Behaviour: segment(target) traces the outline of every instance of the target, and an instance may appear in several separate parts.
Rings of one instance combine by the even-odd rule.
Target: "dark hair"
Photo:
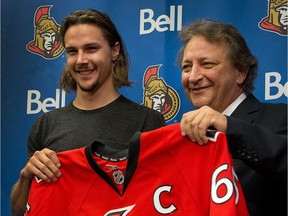
[[[108,43],[112,48],[116,42],[119,42],[120,48],[120,52],[118,58],[114,61],[113,78],[113,82],[115,87],[119,88],[123,86],[131,86],[131,82],[128,80],[129,64],[129,57],[124,43],[116,27],[107,14],[93,9],[89,9],[85,10],[80,10],[73,12],[64,19],[61,25],[60,34],[61,39],[65,48],[65,43],[64,41],[65,35],[68,29],[72,26],[80,24],[92,24],[98,27],[102,30],[104,37],[108,42]],[[62,88],[66,91],[76,91],[77,86],[75,80],[71,76],[67,65],[62,72],[61,77],[60,84]]]
[[[235,68],[242,69],[247,69],[247,75],[242,87],[244,92],[248,94],[252,92],[254,88],[254,82],[257,76],[258,70],[258,62],[256,58],[251,54],[250,50],[247,45],[245,40],[240,33],[233,25],[229,24],[224,24],[218,21],[206,20],[198,20],[193,22],[189,25],[183,28],[183,29],[179,34],[179,38],[182,43],[182,47],[179,51],[177,55],[177,62],[180,67],[183,59],[184,50],[187,44],[192,37],[196,36],[200,36],[204,37],[207,41],[212,42],[225,42],[228,55],[230,58]]]

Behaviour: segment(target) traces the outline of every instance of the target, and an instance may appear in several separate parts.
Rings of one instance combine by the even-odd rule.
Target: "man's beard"
[[[99,87],[99,83],[98,82],[94,82],[94,83],[87,87],[81,86],[83,85],[78,84],[79,88],[84,92],[92,92],[96,91]]]

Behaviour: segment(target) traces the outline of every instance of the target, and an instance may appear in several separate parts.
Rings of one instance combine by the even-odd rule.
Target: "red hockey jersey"
[[[27,216],[37,215],[70,216],[111,216],[115,215],[140,216],[175,215],[188,216],[230,216],[235,215],[244,216],[248,214],[241,187],[233,170],[233,163],[227,147],[225,134],[216,132],[207,144],[202,146],[192,142],[186,137],[181,136],[179,124],[173,124],[153,131],[135,134],[130,143],[127,158],[122,156],[115,158],[105,156],[101,150],[106,148],[103,144],[96,142],[89,146],[84,148],[58,153],[62,165],[61,169],[62,175],[56,183],[46,183],[36,178],[32,181],[26,212]]]

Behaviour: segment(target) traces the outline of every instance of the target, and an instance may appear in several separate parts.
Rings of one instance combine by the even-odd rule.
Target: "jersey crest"
[[[112,210],[106,213],[104,216],[124,216],[128,215],[129,212],[133,209],[135,205],[130,205],[132,206],[128,206],[123,208]]]

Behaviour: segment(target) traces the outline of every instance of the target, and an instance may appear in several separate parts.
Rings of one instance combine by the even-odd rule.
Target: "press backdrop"
[[[138,0],[42,0],[34,1],[2,0],[1,13],[1,154],[1,215],[10,215],[9,196],[11,188],[19,176],[19,172],[26,162],[26,140],[31,126],[38,116],[53,109],[63,106],[71,101],[74,95],[63,92],[58,86],[60,74],[65,62],[65,54],[57,36],[63,18],[73,11],[80,9],[94,8],[108,13],[116,25],[126,44],[130,57],[131,63],[130,80],[136,81],[132,88],[121,89],[121,93],[140,104],[144,104],[155,109],[162,107],[162,112],[168,124],[179,122],[183,113],[194,109],[187,100],[181,85],[181,72],[175,62],[176,54],[180,47],[178,39],[178,33],[183,26],[196,19],[205,18],[213,19],[232,24],[238,28],[245,38],[254,55],[259,58],[259,72],[254,93],[260,100],[273,103],[280,102],[287,103],[287,19],[287,0],[243,0],[239,1],[223,0],[148,0],[144,1]],[[163,88],[160,94],[156,92],[146,92],[146,87],[150,86],[152,80],[162,83]],[[150,96],[155,95],[153,102],[149,97],[145,98],[145,92]],[[44,26],[51,26],[47,30]]]

